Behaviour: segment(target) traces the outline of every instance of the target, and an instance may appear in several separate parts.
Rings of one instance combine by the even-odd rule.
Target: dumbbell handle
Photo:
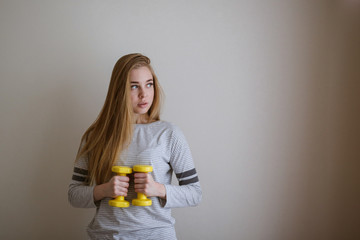
[[[124,196],[119,196],[114,199],[109,201],[109,205],[115,207],[127,207],[129,206],[129,202],[127,201],[125,201]],[[130,174],[132,171],[132,169],[128,167],[117,166],[113,166],[112,169],[112,171],[117,173],[118,176],[126,176],[126,174]]]
[[[135,165],[133,168],[135,172],[139,172],[148,173],[153,171],[153,170],[152,166],[148,165]],[[147,199],[147,196],[146,195],[142,193],[138,193],[137,196],[137,198],[143,200],[143,199]]]
[[[123,201],[124,200],[124,196],[119,196],[114,199],[118,201],[120,200]],[[124,173],[118,173],[118,176],[126,176],[126,174]]]
[[[151,206],[152,204],[152,200],[150,199],[148,199],[146,195],[142,193],[137,193],[137,198],[132,200],[132,204],[138,206]],[[133,166],[133,172],[139,172],[148,173],[153,171],[153,167],[149,165],[137,165]]]

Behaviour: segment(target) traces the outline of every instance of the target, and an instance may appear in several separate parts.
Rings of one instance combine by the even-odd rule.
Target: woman
[[[72,180],[69,186],[68,196],[70,204],[75,207],[86,208],[97,208],[96,214],[87,229],[90,239],[176,239],[174,225],[175,221],[171,215],[171,208],[178,207],[196,206],[201,200],[201,189],[199,181],[188,145],[181,131],[173,124],[160,120],[161,87],[147,57],[140,54],[129,54],[120,58],[115,65],[112,74],[107,96],[103,107],[97,119],[84,133],[76,160]],[[152,199],[152,205],[147,207],[131,206],[127,208],[121,208],[109,206],[108,201],[118,196],[124,196],[129,202],[136,197],[136,193],[142,193]],[[138,173],[128,176],[115,176],[110,169],[115,165],[131,167],[135,165],[153,165],[153,173]],[[173,170],[179,182],[179,186],[171,185],[171,181]]]

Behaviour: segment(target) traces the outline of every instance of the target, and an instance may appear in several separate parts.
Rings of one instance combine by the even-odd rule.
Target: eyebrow
[[[152,79],[149,79],[145,82],[147,83],[155,80]],[[131,83],[140,83],[136,81],[135,81],[131,81]]]

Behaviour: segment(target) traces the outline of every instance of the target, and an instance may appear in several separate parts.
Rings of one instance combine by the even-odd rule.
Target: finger
[[[142,193],[146,195],[146,196],[150,196],[151,194],[151,192],[148,186],[144,185],[143,185],[138,188],[136,188],[134,189],[136,193]]]
[[[118,181],[125,182],[129,182],[129,180],[130,180],[128,176],[114,176],[114,180],[115,179]]]
[[[115,197],[120,196],[127,196],[128,190],[127,188],[119,187],[114,191],[114,193]]]
[[[126,196],[127,194],[127,190],[126,188],[122,188],[114,186],[113,187],[110,191],[109,195],[113,198],[117,197],[118,196]]]
[[[129,186],[129,183],[127,182],[123,182],[116,180],[114,181],[116,182],[111,183],[112,192],[115,193],[122,189],[126,189],[127,190]]]
[[[134,184],[134,187],[135,191],[143,191],[148,188],[147,184]]]
[[[147,178],[148,176],[148,174],[146,173],[135,173],[134,176],[136,178]]]
[[[134,186],[134,188],[144,188],[148,186],[148,184],[146,183],[135,183]]]
[[[127,189],[129,187],[129,183],[127,182],[119,182],[116,184],[118,187],[125,188]]]
[[[113,184],[116,186],[127,187],[129,186],[129,182],[127,181],[121,181],[121,179],[116,179]]]
[[[115,179],[114,185],[123,187],[127,187],[129,186],[129,182],[127,181],[122,181],[124,180],[120,178],[116,178],[118,179]]]
[[[136,178],[135,180],[134,178],[134,183],[140,184],[149,183],[149,179],[145,178]]]

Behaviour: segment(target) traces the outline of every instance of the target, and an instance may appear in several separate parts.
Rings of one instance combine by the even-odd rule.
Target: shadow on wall
[[[330,80],[332,84],[330,93],[329,114],[328,118],[330,126],[329,141],[329,152],[331,182],[330,198],[332,205],[332,236],[336,239],[360,239],[360,233],[359,228],[360,222],[359,218],[360,214],[360,190],[359,186],[360,180],[359,174],[360,164],[360,154],[359,150],[360,136],[360,67],[360,49],[359,45],[360,39],[360,5],[355,6],[351,5],[357,3],[349,1],[347,5],[343,5],[338,9],[337,16],[338,21],[335,27],[333,43],[333,50]]]

